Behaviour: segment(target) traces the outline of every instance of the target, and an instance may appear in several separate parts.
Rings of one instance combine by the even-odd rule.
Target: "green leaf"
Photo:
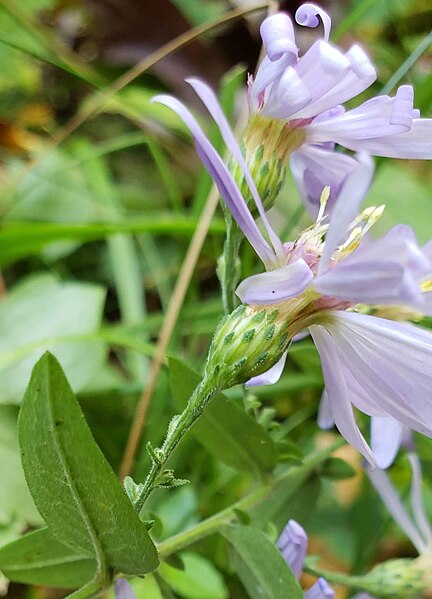
[[[41,524],[41,519],[35,507],[27,487],[22,470],[17,437],[17,408],[10,406],[0,406],[0,413],[0,520],[1,524],[18,522],[23,530],[27,524]]]
[[[29,379],[32,367],[44,350],[54,351],[62,363],[74,389],[78,391],[84,389],[96,376],[105,359],[105,343],[91,338],[100,326],[105,298],[104,288],[93,284],[72,282],[64,283],[49,275],[42,275],[29,278],[12,289],[0,304],[0,376],[1,380],[0,403],[20,402]]]
[[[303,524],[312,513],[315,507],[321,488],[319,477],[315,474],[307,476],[300,468],[298,475],[278,483],[274,488],[271,494],[263,501],[249,512],[254,525],[261,528],[271,521],[281,530],[288,520],[292,518],[299,520]]]
[[[46,527],[26,535],[0,549],[0,569],[6,577],[15,582],[56,587],[75,588],[83,585],[93,578],[96,568],[96,561],[85,555],[77,553],[54,538]]]
[[[214,398],[206,408],[203,414],[191,430],[197,439],[210,453],[229,466],[241,471],[255,472],[272,470],[276,464],[277,452],[275,445],[269,435],[258,422],[234,403],[220,394]],[[183,409],[188,399],[201,379],[199,375],[177,359],[171,358],[169,362],[170,384],[173,396],[179,409]]]
[[[246,589],[251,599],[298,599],[302,599],[304,595],[294,575],[277,548],[262,531],[251,527],[238,527],[230,526],[222,529],[222,533],[234,548],[234,568]]]
[[[343,480],[355,476],[356,472],[354,468],[350,464],[343,460],[339,458],[335,457],[330,457],[320,466],[319,471],[320,475],[323,477],[335,480]]]
[[[109,465],[94,440],[72,391],[57,360],[47,352],[36,365],[23,401],[19,419],[19,436],[24,472],[35,503],[53,535],[76,551],[95,558],[100,563],[128,574],[144,574],[155,569],[158,563],[156,550],[147,532]]]
[[[162,563],[159,570],[159,574],[172,589],[182,598],[189,599],[225,599],[229,596],[222,577],[209,560],[201,556],[191,552],[183,552],[179,554],[185,568],[181,569],[175,568],[166,563]]]

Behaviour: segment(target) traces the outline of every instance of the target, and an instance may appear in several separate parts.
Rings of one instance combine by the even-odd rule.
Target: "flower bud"
[[[377,566],[362,578],[364,584],[362,588],[377,597],[393,599],[412,599],[420,597],[431,597],[426,594],[428,583],[425,570],[420,562],[421,558],[415,559],[405,559],[390,560]]]
[[[258,376],[271,368],[282,356],[289,344],[288,327],[285,320],[275,306],[258,306],[254,307],[241,305],[223,319],[216,331],[210,347],[205,372],[205,380],[219,390],[227,389],[236,384],[244,383],[254,376]]]
[[[255,182],[265,210],[269,210],[272,206],[282,187],[284,181],[286,165],[290,154],[304,142],[304,131],[300,128],[295,128],[291,124],[281,120],[271,119],[255,113],[250,118],[243,137],[243,146],[248,167]],[[241,169],[235,160],[231,160],[229,167],[239,188],[249,207],[253,211],[254,203],[248,186]]]

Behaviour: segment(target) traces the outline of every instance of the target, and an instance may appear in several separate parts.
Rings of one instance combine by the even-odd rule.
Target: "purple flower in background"
[[[420,119],[418,111],[413,108],[413,88],[405,85],[398,88],[394,97],[377,96],[346,112],[342,104],[366,90],[376,80],[376,71],[366,54],[358,45],[354,45],[345,53],[328,43],[332,19],[316,5],[307,3],[297,10],[295,17],[298,24],[309,27],[317,27],[320,17],[324,27],[324,40],[317,40],[300,59],[291,19],[286,13],[277,13],[265,19],[261,26],[261,34],[266,54],[254,78],[249,77],[249,102],[252,113],[271,119],[287,120],[286,135],[291,137],[295,132],[295,141],[290,160],[292,172],[306,205],[314,217],[318,211],[320,194],[324,186],[330,186],[332,195],[327,209],[331,209],[347,176],[357,167],[356,159],[348,155],[334,152],[335,143],[354,151],[364,151],[373,155],[397,158],[432,158],[432,119]]]
[[[277,544],[285,560],[288,564],[296,577],[300,577],[307,551],[308,542],[308,538],[303,528],[296,521],[291,519],[282,532]],[[335,594],[324,578],[319,578],[311,588],[305,592],[305,599],[334,599]]]
[[[284,243],[277,236],[267,218],[255,184],[239,147],[212,91],[202,81],[192,80],[191,84],[210,109],[226,144],[241,168],[265,230],[265,236],[256,223],[232,175],[188,109],[176,99],[168,96],[160,96],[156,99],[175,110],[191,130],[200,157],[216,184],[222,197],[242,231],[263,262],[267,271],[244,280],[236,291],[243,303],[253,306],[276,305],[286,321],[289,335],[293,337],[308,328],[320,354],[328,402],[327,411],[344,437],[375,466],[377,461],[355,422],[353,406],[369,416],[391,418],[409,428],[432,437],[432,333],[406,322],[397,322],[365,312],[375,311],[383,316],[389,308],[397,312],[401,305],[418,313],[432,314],[432,243],[420,248],[411,229],[404,226],[395,227],[380,239],[373,240],[366,234],[382,213],[383,207],[368,209],[359,214],[359,208],[372,180],[373,168],[369,155],[359,154],[357,167],[350,173],[342,186],[337,204],[329,223],[325,212],[330,190],[324,189],[315,225],[303,232],[294,242]],[[285,355],[269,371],[249,381],[249,385],[270,384],[278,380],[284,367]]]
[[[137,599],[134,591],[131,585],[125,578],[120,578],[115,581],[114,590],[115,588],[115,595],[116,599]]]

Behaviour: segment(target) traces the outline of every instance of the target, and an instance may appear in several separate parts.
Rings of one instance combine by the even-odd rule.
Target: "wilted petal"
[[[329,38],[331,29],[331,19],[327,13],[320,7],[312,3],[305,3],[298,8],[295,14],[295,19],[298,24],[304,26],[314,28],[319,25],[318,15],[321,18],[324,29],[324,37],[327,42]]]
[[[292,65],[296,62],[298,54],[298,49],[295,42],[295,38],[293,26],[291,19],[286,13],[279,12],[266,18],[261,24],[260,31],[263,43],[267,56],[272,62],[277,61],[284,55],[289,55],[289,60]]]
[[[319,578],[316,582],[310,589],[306,591],[304,595],[305,599],[334,599],[335,593],[333,590],[324,578]]]
[[[193,116],[187,108],[174,97],[163,95],[153,98],[154,102],[162,103],[176,112],[188,127],[193,135],[198,154],[217,187],[238,225],[263,262],[268,265],[274,263],[276,259],[274,254],[258,228],[231,174],[221,158],[209,141]]]
[[[275,383],[279,380],[281,376],[287,359],[288,351],[286,351],[275,365],[267,371],[257,376],[252,378],[246,382],[246,387],[249,387],[265,385],[270,385]]]
[[[115,595],[116,599],[136,599],[136,596],[131,585],[125,578],[120,578],[115,581]]]
[[[357,168],[350,173],[343,186],[338,199],[338,210],[334,211],[327,234],[323,252],[318,269],[317,274],[320,275],[326,271],[333,253],[341,242],[346,236],[347,229],[359,212],[359,207],[365,197],[371,183],[374,171],[374,164],[372,160],[368,155],[360,154],[358,157],[359,164]]]
[[[289,520],[280,537],[277,544],[285,560],[288,564],[297,578],[300,576],[307,550],[308,542],[308,538],[303,528],[294,520]]]
[[[388,468],[393,462],[399,450],[401,444],[403,433],[403,425],[392,417],[386,417],[374,416],[371,420],[371,447],[379,468],[384,469]]]
[[[350,149],[357,151],[366,151],[370,153],[369,146],[364,141],[391,135],[404,133],[410,129],[413,117],[412,90],[411,86],[401,86],[398,90],[395,97],[379,96],[365,102],[356,108],[338,117],[325,121],[313,122],[307,128],[307,142],[312,143],[334,141]]]
[[[377,469],[373,471],[366,470],[367,475],[380,496],[388,511],[404,533],[408,536],[420,554],[426,549],[426,544],[413,521],[411,519],[399,496],[395,490],[388,476],[384,470]]]
[[[295,262],[274,270],[249,277],[240,283],[236,290],[237,295],[243,303],[257,305],[274,304],[301,294],[313,279],[313,274],[309,267],[303,259],[300,259]]]
[[[310,331],[320,355],[326,390],[337,428],[346,440],[363,455],[369,461],[372,466],[376,465],[375,459],[369,447],[359,429],[356,423],[351,405],[349,389],[346,383],[344,372],[344,368],[337,349],[336,343],[326,329],[321,326],[314,325],[310,327]]]
[[[248,184],[250,191],[267,232],[270,240],[278,256],[282,256],[283,252],[282,243],[271,226],[268,220],[254,181],[242,153],[239,145],[233,134],[230,126],[220,106],[217,98],[209,86],[199,79],[187,79],[187,81],[193,88],[205,105],[218,127],[222,137],[227,147],[238,163]]]

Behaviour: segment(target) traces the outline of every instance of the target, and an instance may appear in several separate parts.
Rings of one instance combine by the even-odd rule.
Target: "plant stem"
[[[152,455],[152,464],[149,472],[143,484],[141,492],[134,503],[134,507],[139,514],[145,502],[151,493],[157,486],[158,480],[169,457],[185,434],[199,417],[210,400],[215,394],[219,392],[219,389],[210,389],[205,378],[196,388],[189,400],[185,408],[181,414],[174,416],[169,425],[167,434],[164,442],[160,449],[154,450],[154,455]]]
[[[345,586],[355,590],[366,590],[367,584],[362,577],[358,576],[349,576],[351,575],[331,571],[324,569],[313,567],[304,566],[303,571],[318,577],[324,577],[327,581]]]
[[[262,486],[231,506],[203,521],[195,526],[172,537],[163,542],[158,545],[158,553],[162,559],[219,530],[221,526],[237,519],[237,510],[246,511],[258,505],[272,493],[277,485],[290,479],[295,479],[302,475],[306,478],[318,465],[324,461],[337,449],[346,442],[342,439],[338,439],[335,443],[307,457],[302,465],[284,472],[283,474],[275,478],[268,484]]]
[[[225,313],[229,314],[235,309],[237,305],[235,293],[235,289],[240,277],[240,269],[239,250],[242,239],[242,236],[235,221],[228,211],[224,209],[226,225],[226,238],[224,243],[223,252],[218,263],[218,275],[220,280],[222,291],[222,297]]]

